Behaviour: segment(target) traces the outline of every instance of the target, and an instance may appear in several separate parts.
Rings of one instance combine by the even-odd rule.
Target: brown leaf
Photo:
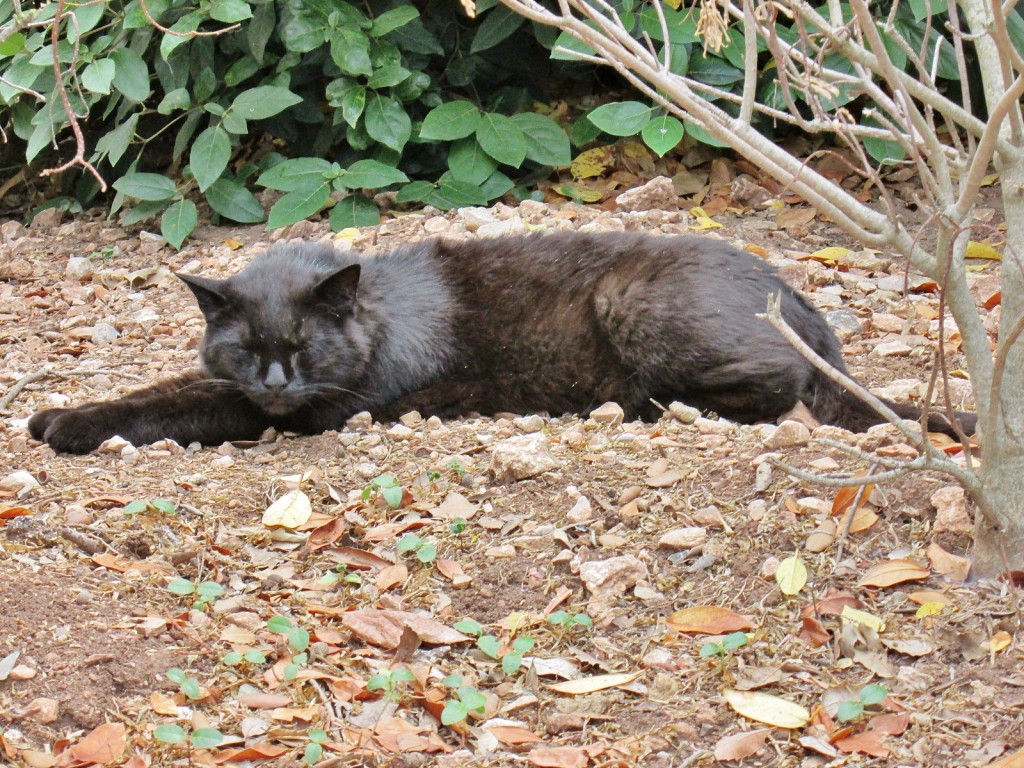
[[[485,728],[502,744],[514,746],[521,744],[543,742],[543,739],[527,729],[518,726],[502,725],[495,725]]]
[[[680,632],[688,633],[721,634],[749,629],[753,626],[750,620],[731,610],[720,606],[696,606],[689,608],[683,609],[672,614],[666,620],[669,625]]]
[[[399,563],[382,568],[374,580],[374,585],[379,591],[384,592],[405,582],[409,575],[408,568],[404,563]]]
[[[860,753],[883,759],[889,756],[889,750],[881,744],[881,733],[874,731],[863,731],[834,740],[833,744],[842,751],[848,753]]]
[[[933,569],[938,573],[953,581],[961,582],[966,581],[969,574],[971,563],[968,559],[951,554],[935,542],[932,542],[926,550],[926,554]]]
[[[154,712],[159,715],[176,717],[179,713],[177,703],[173,697],[159,692],[152,692],[150,696],[150,705]]]
[[[362,570],[379,569],[392,565],[392,562],[368,551],[350,547],[340,547],[329,550],[328,555],[335,563],[343,564],[347,567]]]
[[[243,748],[222,750],[215,755],[214,760],[217,763],[253,761],[277,758],[290,750],[286,747],[265,742]]]
[[[362,609],[345,613],[341,617],[341,623],[364,641],[385,649],[392,650],[398,647],[404,627],[409,627],[427,644],[450,644],[468,642],[471,638],[430,618],[410,612],[390,610]]]
[[[126,749],[125,726],[120,723],[104,723],[93,730],[80,741],[69,749],[70,754],[76,759],[85,763],[93,763],[104,765],[111,763],[120,759]]]
[[[985,768],[1024,768],[1024,749],[1018,751],[989,764]]]
[[[828,644],[831,639],[831,635],[818,620],[812,617],[804,617],[802,620],[802,627],[798,638],[813,648],[821,647]]]
[[[867,730],[893,736],[899,736],[909,727],[910,721],[910,715],[907,711],[900,713],[884,713],[873,716],[868,722],[866,726]]]
[[[884,561],[869,568],[858,582],[858,586],[869,586],[883,588],[910,581],[927,579],[930,575],[930,571],[911,560],[902,559]]]
[[[528,762],[540,768],[586,768],[589,761],[587,754],[581,747],[556,747],[550,748],[546,747],[533,749],[527,756]]]
[[[762,750],[765,745],[770,729],[767,728],[733,734],[720,739],[714,749],[714,757],[720,761],[731,761],[740,760],[753,755]]]
[[[241,704],[251,709],[268,710],[285,707],[292,703],[292,697],[282,694],[274,694],[262,693],[245,694],[238,696],[237,700]]]
[[[866,485],[841,487],[837,493],[832,506],[832,514],[837,515],[841,514],[849,508],[859,493],[862,502],[870,497],[874,487],[874,483],[867,483]],[[857,476],[866,476],[867,472],[861,472]]]

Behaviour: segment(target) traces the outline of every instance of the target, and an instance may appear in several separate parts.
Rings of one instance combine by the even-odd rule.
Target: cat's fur
[[[29,422],[30,433],[59,451],[87,453],[116,433],[137,445],[169,437],[182,444],[255,439],[269,426],[307,434],[341,428],[349,416],[364,409],[386,418],[415,408],[426,414],[453,415],[470,412],[583,412],[608,400],[618,402],[630,416],[659,416],[651,401],[682,401],[744,423],[777,418],[802,400],[820,421],[859,431],[881,421],[870,408],[813,369],[769,324],[754,317],[781,291],[783,317],[819,355],[843,371],[839,342],[810,303],[780,280],[769,265],[722,242],[707,238],[569,233],[493,240],[427,241],[372,258],[340,253],[322,244],[282,244],[269,249],[242,272],[224,281],[181,275],[195,295],[208,323],[202,349],[202,369],[110,401],[39,412]],[[929,428],[952,432],[942,415],[934,415]],[[918,418],[916,408],[894,406],[903,417]],[[974,415],[961,414],[964,430],[973,432]]]

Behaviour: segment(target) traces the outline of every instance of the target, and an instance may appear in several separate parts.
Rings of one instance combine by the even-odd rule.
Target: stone
[[[353,431],[360,430],[366,430],[371,428],[373,424],[373,419],[370,413],[366,411],[362,411],[350,417],[346,422],[346,428]]]
[[[641,186],[625,191],[616,198],[615,202],[619,209],[625,211],[643,211],[654,210],[673,211],[679,209],[679,199],[670,177],[659,176]]]
[[[580,496],[569,511],[566,516],[567,521],[574,524],[586,522],[592,518],[592,506],[589,500],[584,496]]]
[[[436,235],[444,233],[450,230],[451,224],[448,220],[440,217],[433,217],[427,219],[424,223],[424,232],[429,235]]]
[[[485,224],[479,227],[477,231],[478,236],[482,238],[498,238],[521,234],[525,234],[527,231],[525,224],[520,220],[516,219],[510,219],[502,221],[497,221]]]
[[[724,419],[718,419],[698,418],[693,422],[700,434],[707,435],[711,434],[722,435],[726,435],[732,432],[736,425],[732,422]]]
[[[534,414],[513,419],[513,425],[525,433],[534,433],[542,431],[546,422],[541,416]]]
[[[590,412],[590,417],[599,423],[613,427],[617,427],[622,424],[625,414],[621,406],[613,402],[607,402]]]
[[[418,411],[414,410],[401,416],[399,420],[402,424],[408,427],[413,428],[419,427],[423,422],[423,417]]]
[[[707,540],[708,536],[706,528],[694,526],[669,530],[660,537],[658,543],[659,546],[677,550],[684,549],[688,549],[703,545]]]
[[[60,225],[64,217],[64,211],[58,208],[49,208],[39,212],[32,220],[29,225],[30,229],[44,231],[52,229]]]
[[[594,598],[600,601],[617,598],[640,583],[647,581],[649,574],[646,564],[631,554],[602,560],[594,560],[581,564],[579,573],[584,585]]]
[[[844,309],[830,310],[825,315],[826,322],[840,340],[844,343],[848,341],[854,336],[862,332],[860,321],[855,314],[848,310]]]
[[[0,239],[4,242],[11,242],[26,235],[26,229],[20,222],[13,220],[9,220],[0,224]]]
[[[673,401],[669,406],[669,413],[676,419],[684,424],[693,424],[701,415],[701,411],[694,407],[686,405],[677,401]]]
[[[78,257],[74,256],[69,258],[68,262],[65,268],[65,276],[74,280],[84,281],[92,277],[94,270],[93,262],[88,257]]]
[[[558,468],[562,465],[559,460],[551,454],[549,440],[542,434],[537,433],[516,436],[493,444],[491,469],[499,483],[527,479]]]
[[[869,354],[881,356],[905,356],[911,353],[913,348],[904,342],[899,340],[893,340],[891,341],[881,342],[874,347]]]
[[[93,326],[90,338],[93,343],[99,345],[107,345],[112,343],[121,335],[111,323],[101,322]]]
[[[956,533],[965,533],[973,530],[973,520],[967,510],[965,490],[959,486],[948,486],[935,491],[930,498],[931,504],[935,507],[937,512],[933,529],[935,533],[945,532]]]
[[[769,449],[776,449],[786,447],[794,447],[807,445],[811,436],[810,430],[801,422],[793,420],[788,420],[782,422],[768,438],[765,442],[765,447]]]
[[[470,207],[462,209],[458,212],[458,216],[462,219],[468,231],[473,232],[477,231],[482,225],[497,222],[492,212],[484,208]]]

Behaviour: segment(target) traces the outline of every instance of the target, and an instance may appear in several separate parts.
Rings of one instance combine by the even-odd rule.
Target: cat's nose
[[[269,365],[263,384],[270,391],[276,394],[284,390],[288,383],[283,367],[280,363],[274,362]]]

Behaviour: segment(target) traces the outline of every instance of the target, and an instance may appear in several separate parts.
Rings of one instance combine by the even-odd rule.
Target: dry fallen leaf
[[[731,761],[740,760],[753,755],[760,751],[765,745],[770,729],[758,729],[753,731],[741,732],[727,736],[719,740],[714,749],[713,753],[715,758],[720,761]]]
[[[905,559],[883,561],[869,568],[858,582],[858,586],[867,586],[883,588],[910,581],[927,579],[930,575],[930,571],[913,561]]]
[[[124,753],[126,746],[126,727],[120,723],[104,723],[93,730],[80,741],[69,748],[70,755],[84,763],[93,763],[104,765],[118,761]]]
[[[740,691],[726,688],[723,693],[727,701],[735,711],[749,719],[782,728],[795,729],[804,727],[810,719],[810,714],[804,707],[776,696],[757,691]]]
[[[881,619],[868,612],[847,606],[845,606],[840,613],[841,618],[845,621],[852,622],[862,625],[880,633],[884,630],[885,624]]]
[[[308,521],[312,514],[312,507],[308,496],[302,491],[296,489],[285,493],[269,506],[263,516],[263,525],[269,527],[282,527],[288,529],[296,529]]]
[[[808,575],[806,566],[798,556],[794,555],[782,560],[775,574],[775,579],[782,593],[788,596],[794,595],[800,592],[806,584]]]
[[[177,702],[171,696],[158,692],[153,692],[150,696],[150,705],[155,713],[165,716],[176,716],[179,714]]]
[[[926,554],[933,569],[939,574],[953,581],[961,582],[966,581],[970,571],[971,563],[969,559],[953,555],[933,541],[926,550]]]
[[[344,613],[341,617],[341,623],[363,640],[379,647],[391,650],[397,648],[401,640],[403,628],[408,627],[418,635],[423,642],[431,644],[450,644],[468,642],[471,638],[428,617],[409,612],[393,610],[362,609]]]
[[[672,613],[666,620],[667,624],[677,631],[686,633],[719,634],[746,630],[752,627],[751,621],[745,617],[729,609],[718,606],[695,606]]]
[[[536,748],[527,754],[527,760],[533,765],[543,768],[585,768],[589,762],[589,757],[584,749],[577,747],[545,747],[543,748]]]
[[[549,685],[545,687],[556,692],[571,695],[579,695],[621,686],[629,683],[639,677],[641,672],[631,673],[610,674],[593,676]]]
[[[543,739],[527,729],[519,726],[509,725],[494,725],[486,728],[500,743],[513,746],[528,743],[534,743],[543,742]]]

